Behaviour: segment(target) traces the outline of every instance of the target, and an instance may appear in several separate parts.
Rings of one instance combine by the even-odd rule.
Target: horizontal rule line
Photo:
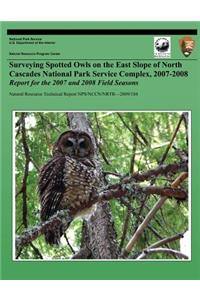
[[[6,59],[9,61],[47,61],[45,60],[52,61],[72,61],[76,60],[81,61],[117,61],[115,60],[124,61],[178,61],[196,61],[199,59],[188,59],[190,58],[183,59],[185,58],[181,59],[177,58],[177,59],[144,59],[146,58],[142,59],[141,58],[137,59],[130,59],[122,58],[124,59],[119,58],[115,58],[109,59],[111,58],[97,59],[99,58],[93,59],[89,59],[91,58],[85,59],[78,58],[66,59],[51,59],[45,58],[43,59]]]
[[[193,35],[197,35],[197,29],[8,29],[7,31],[7,35],[183,35],[188,34]]]

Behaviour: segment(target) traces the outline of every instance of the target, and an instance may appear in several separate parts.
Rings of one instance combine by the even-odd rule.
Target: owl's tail
[[[59,230],[59,232],[57,231],[48,231],[45,233],[45,237],[46,243],[47,243],[53,246],[54,245],[59,245],[60,243],[60,239],[61,235]]]
[[[59,245],[61,241],[62,240],[60,240],[62,236],[65,232],[69,226],[71,222],[71,220],[69,220],[63,225],[59,225],[50,230],[48,230],[44,233],[45,237],[46,244],[47,243],[51,245]]]

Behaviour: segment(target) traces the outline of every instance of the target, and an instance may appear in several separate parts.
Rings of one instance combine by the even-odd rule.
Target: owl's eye
[[[79,144],[79,147],[83,149],[87,147],[87,143],[85,141],[81,141]]]
[[[69,140],[68,139],[65,143],[65,146],[68,147],[73,147],[73,142]]]

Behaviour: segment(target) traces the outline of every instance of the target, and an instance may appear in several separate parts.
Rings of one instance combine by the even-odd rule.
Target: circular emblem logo
[[[155,43],[155,47],[158,52],[167,52],[169,48],[169,40],[165,38],[160,38],[158,39],[157,39]]]

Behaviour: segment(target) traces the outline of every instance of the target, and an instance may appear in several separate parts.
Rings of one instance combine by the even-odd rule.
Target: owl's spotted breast
[[[81,161],[66,157],[65,165],[64,178],[63,178],[65,189],[62,201],[61,200],[60,206],[62,209],[66,208],[79,209],[83,204],[87,204],[92,194],[97,188],[99,180],[96,168],[94,167],[95,165],[87,160],[81,160]]]

